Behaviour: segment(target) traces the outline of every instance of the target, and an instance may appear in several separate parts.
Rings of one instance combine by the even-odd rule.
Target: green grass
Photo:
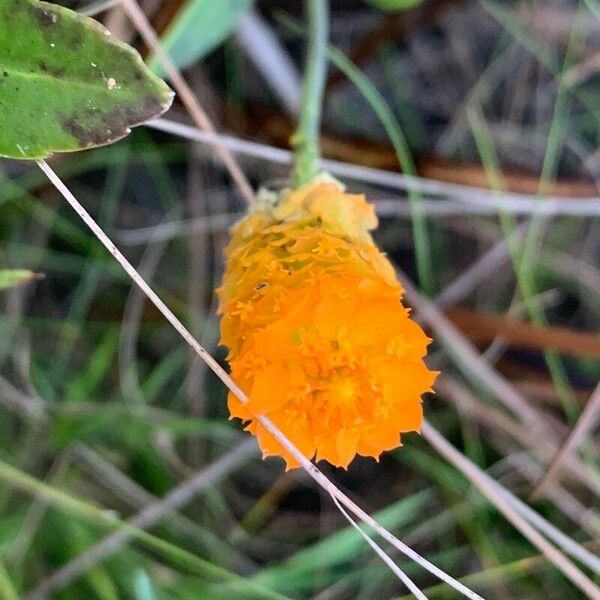
[[[282,462],[248,456],[230,473],[145,532],[126,523],[149,497],[162,498],[196,472],[226,456],[246,439],[238,423],[227,421],[226,390],[209,372],[203,379],[204,413],[194,412],[186,383],[190,365],[189,351],[150,306],[144,305],[136,322],[122,321],[133,291],[125,275],[49,187],[38,170],[31,168],[11,177],[0,173],[0,269],[28,268],[46,276],[30,285],[0,294],[0,599],[19,599],[114,532],[126,532],[129,541],[51,595],[62,600],[85,598],[142,600],[260,598],[382,600],[409,599],[405,589],[319,491],[299,472],[283,478]],[[379,464],[360,459],[347,472],[326,470],[336,482],[400,539],[486,598],[576,598],[581,594],[415,433],[404,436],[405,447],[385,456]],[[63,158],[55,167],[107,231],[184,218],[187,168],[194,149],[182,141],[155,141],[146,130],[139,130],[117,145]],[[545,231],[535,228],[524,247],[512,247],[510,269],[481,284],[468,300],[470,308],[505,311],[518,288],[534,323],[562,324],[567,319],[551,309],[543,313],[535,301],[540,291],[556,288],[580,307],[572,322],[589,331],[598,331],[598,300],[585,287],[557,272],[550,262],[555,253],[580,254],[590,231],[581,219],[570,218]],[[419,196],[411,192],[412,219],[384,221],[384,250],[396,260],[405,260],[405,248],[414,249],[420,281],[428,293],[459,275],[486,248],[485,231],[497,242],[509,236],[518,223],[507,213],[488,219],[463,217],[440,222],[419,213]],[[514,12],[486,0],[482,3],[503,25],[498,51],[512,35],[527,47],[541,67],[556,76],[556,102],[548,121],[522,125],[524,142],[540,134],[546,137],[540,192],[562,175],[563,141],[570,135],[592,146],[598,128],[597,92],[592,85],[571,89],[561,84],[560,74],[572,64],[522,28]],[[431,129],[416,87],[394,63],[404,51],[401,45],[389,44],[373,60],[394,94],[390,98],[338,51],[330,57],[368,99],[407,174],[414,173],[413,155],[427,147]],[[181,238],[147,250],[159,257],[147,279],[184,322],[193,324],[219,358],[217,317],[206,312],[213,299],[210,289],[197,307],[188,300],[190,283],[202,276],[211,284],[220,268],[224,233],[207,234],[201,272],[193,271],[189,239]],[[431,395],[425,409],[438,429],[470,458],[525,500],[534,487],[506,459],[524,454],[524,449],[487,420]],[[567,423],[581,411],[570,397],[569,380],[594,382],[600,373],[598,358],[565,359],[548,352],[538,371],[553,376],[557,397],[568,398],[564,411],[558,404],[531,403]],[[502,195],[503,162],[485,106],[477,106],[466,126],[474,138],[473,155],[484,167],[492,187]],[[590,540],[589,530],[553,498],[534,505],[544,517],[582,544]],[[430,599],[457,598],[455,592],[385,545],[385,549]],[[434,340],[435,366],[471,385],[475,379],[452,349]],[[236,46],[227,46],[230,96],[243,108],[253,87],[235,79],[246,63],[235,64]],[[591,512],[593,493],[571,480],[564,491]],[[218,166],[208,158],[199,169],[207,187],[222,176]],[[43,419],[26,415],[23,402],[36,395],[46,409]],[[476,400],[492,411],[503,411],[491,393],[479,393]],[[132,355],[124,362],[123,337],[133,330]],[[145,249],[124,248],[132,263],[140,265]],[[282,172],[263,164],[255,172],[265,179]],[[360,117],[362,106],[347,106],[345,115]],[[217,80],[222,65],[209,63]],[[213,199],[206,197],[207,212],[214,210]],[[14,399],[5,382],[19,392]]]

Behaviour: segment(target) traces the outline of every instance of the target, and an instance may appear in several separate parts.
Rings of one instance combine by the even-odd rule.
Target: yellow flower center
[[[340,405],[347,407],[353,406],[357,398],[357,386],[354,380],[350,377],[349,376],[336,378],[330,383],[329,387],[332,397],[338,399]]]

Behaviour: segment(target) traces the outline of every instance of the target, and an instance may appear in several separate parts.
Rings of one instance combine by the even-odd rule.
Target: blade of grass
[[[445,500],[450,507],[454,518],[452,522],[460,528],[468,540],[470,548],[474,551],[479,562],[489,568],[494,568],[504,562],[502,555],[503,547],[498,545],[489,533],[493,527],[490,522],[492,516],[487,506],[473,498],[469,494],[469,486],[460,475],[449,465],[431,453],[414,446],[403,449],[402,453],[397,452],[393,455],[403,463],[408,465],[417,472],[423,473],[437,488],[438,495]],[[460,425],[463,430],[470,422],[465,419],[460,421]]]
[[[596,20],[600,21],[600,3],[597,2],[597,0],[583,0],[586,6],[587,6],[589,10],[596,19]]]
[[[136,600],[157,600],[157,596],[155,592],[154,587],[150,578],[146,572],[141,570],[136,573],[134,582],[135,596]]]
[[[556,455],[557,445],[550,439],[531,435],[530,430],[517,422],[512,418],[485,404],[465,387],[461,382],[447,374],[439,377],[436,383],[436,389],[439,393],[438,398],[449,401],[471,420],[481,424],[490,432],[499,433],[515,441],[525,448],[532,448],[541,460],[531,457],[528,449],[526,453],[528,469],[518,469],[526,479],[535,482],[540,478],[543,470],[539,463],[548,461],[551,457]],[[594,512],[584,514],[583,505],[570,493],[558,485],[549,491],[548,497],[569,518],[579,525],[592,536],[600,535],[600,524],[594,524]],[[511,448],[510,453],[514,453],[514,445],[510,443],[503,446]]]
[[[60,521],[59,526],[65,538],[66,543],[64,545],[67,560],[71,559],[81,553],[94,541],[95,537],[92,532],[79,522],[69,516],[60,515]],[[85,575],[84,582],[89,589],[98,600],[119,600],[118,592],[115,584],[105,565],[97,565],[92,569],[88,570]]]
[[[221,479],[232,470],[241,466],[247,460],[252,457],[255,446],[254,440],[247,440],[239,446],[197,473],[188,480],[170,492],[162,499],[149,504],[135,516],[131,518],[119,529],[91,547],[42,581],[30,595],[34,598],[61,589],[80,576],[106,557],[115,553],[132,538],[134,533],[139,536],[139,531],[153,526],[169,514],[193,500],[200,491],[210,492],[210,485]],[[246,590],[262,594],[260,598],[276,598],[281,599],[281,595],[265,588],[248,585],[248,581],[234,576],[231,580],[239,591]],[[214,569],[222,569],[207,562]],[[144,541],[148,534],[143,534]]]
[[[580,34],[580,10],[579,8],[570,32],[562,68],[558,76],[558,88],[543,161],[538,195],[543,195],[548,188],[550,182],[555,180],[557,175],[559,152],[565,133],[565,122],[568,98],[567,94],[566,75],[571,67],[572,58],[577,46],[581,44]],[[541,241],[546,225],[545,220],[534,214],[524,245],[519,266],[518,278],[529,290],[532,294],[536,293],[534,274],[537,247]],[[563,364],[558,354],[547,350],[544,355],[548,368],[568,419],[573,422],[576,417],[576,401]],[[531,318],[536,322],[543,324],[547,322],[544,312],[536,302],[531,300],[532,295],[524,294],[524,299]]]
[[[549,430],[563,431],[563,425],[546,413],[532,406],[522,394],[486,362],[476,350],[460,333],[436,306],[421,295],[407,277],[401,271],[397,270],[403,285],[408,303],[417,309],[418,318],[429,325],[436,334],[439,341],[447,348],[450,358],[469,380],[489,391],[507,407],[519,421],[529,428],[532,434],[547,438]],[[595,493],[600,495],[600,479],[599,474],[584,465],[572,455],[569,459],[571,474]]]
[[[409,148],[399,123],[393,114],[384,98],[367,77],[340,51],[332,47],[328,53],[331,61],[349,78],[360,91],[377,115],[393,145],[403,172],[410,176],[416,176],[416,168]],[[434,291],[433,269],[430,248],[430,242],[426,219],[422,210],[421,205],[423,199],[420,193],[409,186],[408,191],[409,204],[413,226],[413,238],[418,277],[420,285],[426,295],[431,296]]]
[[[480,585],[490,584],[495,581],[506,582],[525,577],[531,576],[533,570],[539,570],[547,565],[547,558],[543,555],[535,555],[492,568],[486,569],[482,571],[465,576],[462,581],[471,585],[477,584]],[[448,590],[445,584],[438,584],[427,588],[423,591],[433,598],[448,598]],[[411,596],[405,596],[393,598],[393,600],[411,600]]]
[[[79,9],[78,12],[83,15],[92,17],[100,13],[110,9],[119,4],[120,0],[97,0],[96,2],[92,2],[86,6]]]
[[[93,262],[84,272],[83,276],[75,291],[65,322],[65,326],[60,335],[57,345],[57,378],[62,379],[68,362],[78,338],[74,336],[69,335],[68,331],[72,331],[72,326],[76,323],[76,330],[82,330],[82,323],[86,313],[96,293],[103,271],[102,256],[102,247],[94,244],[90,249],[90,257]],[[118,207],[117,199],[121,196],[130,160],[127,151],[122,162],[109,166],[100,204],[101,213],[99,217],[99,223],[105,228],[112,228]],[[130,147],[126,146],[126,151]]]
[[[286,590],[297,581],[312,582],[316,569],[322,567],[329,567],[332,571],[344,563],[349,563],[358,559],[362,551],[360,538],[350,526],[336,532],[291,556],[280,563],[267,567],[254,576],[255,580],[270,588]],[[404,498],[380,511],[374,517],[387,529],[397,529],[407,526],[411,520],[421,517],[423,509],[431,503],[432,495],[431,491],[425,490]]]
[[[80,399],[96,395],[98,388],[111,368],[113,368],[116,355],[119,333],[117,329],[109,329],[95,349],[87,364],[81,368],[77,375],[70,379],[65,391],[65,402],[76,402]]]
[[[294,62],[268,23],[255,8],[251,7],[242,17],[238,23],[236,35],[238,42],[244,50],[249,60],[254,63],[261,75],[279,99],[285,110],[292,116],[297,116],[300,107],[301,89],[300,77]]]
[[[9,485],[38,496],[67,513],[104,528],[117,529],[117,533],[137,540],[150,549],[157,552],[180,568],[193,572],[214,581],[226,581],[242,588],[246,586],[256,592],[256,598],[272,598],[276,600],[285,600],[283,595],[271,592],[264,587],[237,576],[155,536],[142,531],[134,524],[120,520],[112,511],[104,510],[48,485],[5,463],[0,460],[0,478]],[[40,586],[23,597],[31,599],[46,595],[44,582]],[[239,454],[247,453],[247,448],[240,446],[224,458],[229,462]]]
[[[559,477],[559,473],[564,467],[565,460],[571,453],[575,452],[577,448],[596,425],[600,411],[600,384],[598,384],[588,401],[584,410],[572,430],[570,434],[558,451],[531,496],[531,500],[536,500],[542,497],[547,487],[551,486]]]
[[[116,494],[120,498],[139,510],[158,499],[137,483],[128,477],[101,455],[82,443],[76,443],[73,450],[77,461],[98,480],[99,484]],[[239,553],[234,550],[218,536],[190,519],[176,512],[174,512],[166,517],[173,530],[186,539],[191,538],[198,542],[197,546],[203,555],[208,551],[219,560],[221,564],[231,563],[232,556],[236,559],[235,562],[249,570],[252,565]]]
[[[493,0],[479,0],[480,5],[524,48],[533,55],[546,70],[557,77],[560,72],[560,64],[557,58],[548,45],[541,47],[536,43],[536,37],[532,36],[530,30],[520,22],[511,9],[507,8]],[[597,99],[594,92],[587,93],[575,87],[569,90],[584,106],[589,117],[596,121],[596,129],[600,118],[600,114],[597,110]]]
[[[424,438],[447,460],[466,476],[511,523],[535,546],[567,577],[582,591],[591,598],[600,598],[600,588],[579,569],[541,534],[506,501],[507,491],[451,445],[440,433],[428,423],[424,422],[421,431]]]
[[[512,241],[509,245],[511,259],[519,288],[530,318],[535,325],[546,326],[548,322],[543,310],[535,299],[538,294],[532,270],[536,254],[534,246],[547,222],[546,218],[534,213],[530,221],[527,231],[521,244],[515,243],[515,233],[517,226],[514,217],[499,209],[499,216],[502,230],[506,239]],[[492,188],[501,194],[503,188],[501,171],[490,134],[480,116],[471,109],[468,113],[468,118],[481,158]],[[558,394],[568,417],[572,418],[575,405],[574,395],[559,357],[556,352],[544,350],[544,358]]]
[[[19,595],[2,561],[0,561],[0,597],[3,600],[19,600]]]

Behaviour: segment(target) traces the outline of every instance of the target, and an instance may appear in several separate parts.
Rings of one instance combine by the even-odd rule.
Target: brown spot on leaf
[[[82,40],[83,30],[81,27],[73,27],[68,29],[62,34],[65,36],[65,40],[68,46],[72,50],[76,50],[80,48],[82,44],[83,38]]]
[[[128,134],[131,127],[138,125],[164,112],[164,106],[152,97],[148,97],[138,104],[118,107],[109,112],[101,114],[92,109],[83,109],[72,115],[60,118],[61,125],[66,132],[77,140],[81,148],[107,144],[122,138]]]
[[[50,9],[44,8],[33,3],[30,7],[31,13],[41,26],[45,27],[49,27],[54,26],[58,23],[59,19],[59,14]]]
[[[59,79],[63,77],[65,73],[65,68],[53,67],[49,65],[44,61],[40,61],[39,66],[41,71],[55,78]]]
[[[64,130],[78,141],[80,147],[84,148],[97,145],[102,145],[107,143],[113,139],[117,139],[126,133],[124,132],[120,135],[111,135],[99,124],[95,121],[89,124],[89,116],[82,113],[80,113],[73,116],[59,119]]]

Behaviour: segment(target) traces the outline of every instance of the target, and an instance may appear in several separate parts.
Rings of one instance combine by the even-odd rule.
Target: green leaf
[[[367,3],[373,6],[382,10],[391,11],[399,11],[408,9],[420,4],[422,0],[363,0]]]
[[[0,156],[12,158],[41,159],[53,152],[69,152],[111,143],[127,135],[131,128],[163,113],[171,105],[173,94],[165,83],[149,71],[136,51],[111,37],[110,33],[96,21],[59,6],[35,0],[0,0],[0,152]]]
[[[28,270],[4,270],[0,269],[0,290],[14,287],[28,283],[38,278],[37,274]]]
[[[101,384],[115,363],[120,335],[118,329],[110,328],[96,346],[86,365],[81,366],[78,373],[71,378],[65,388],[64,395],[64,402],[74,402],[94,396],[97,392]]]
[[[136,574],[134,580],[134,588],[136,600],[155,600],[157,599],[151,579],[145,571],[140,569]]]
[[[0,562],[0,597],[4,600],[18,600],[19,596],[11,579],[9,575],[2,562]]]
[[[188,66],[207,54],[221,44],[232,32],[243,13],[249,9],[254,0],[222,0],[218,2],[214,0],[189,0],[165,33],[162,40],[163,46],[175,64],[180,68]],[[157,58],[152,58],[149,62],[150,67],[155,73],[164,74]]]

